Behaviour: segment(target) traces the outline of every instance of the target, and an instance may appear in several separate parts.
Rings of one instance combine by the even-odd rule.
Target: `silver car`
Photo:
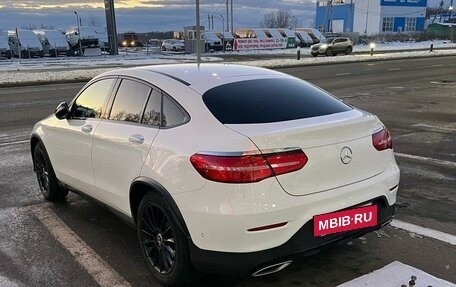
[[[343,37],[336,37],[334,38],[329,38],[317,44],[311,45],[311,52],[312,56],[317,57],[318,55],[335,56],[340,53],[344,53],[346,55],[350,55],[353,50],[353,42],[349,38]]]

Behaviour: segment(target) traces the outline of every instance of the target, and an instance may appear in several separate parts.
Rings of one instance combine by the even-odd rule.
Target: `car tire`
[[[313,57],[317,57],[318,55],[318,53],[311,53]]]
[[[172,49],[173,51],[177,51],[177,49],[174,45]]]
[[[34,149],[34,155],[33,159],[34,167],[40,189],[42,193],[46,200],[53,201],[60,201],[66,198],[69,192],[68,190],[60,187],[52,166],[51,162],[44,146],[41,142],[38,142]]]
[[[345,54],[348,55],[352,53],[352,46],[351,48],[350,46],[345,49]]]
[[[334,55],[332,49],[330,48],[329,47],[326,51],[326,56],[329,56]]]
[[[166,51],[166,47],[164,46],[162,46],[162,51]]]
[[[151,272],[160,284],[167,286],[181,286],[188,282],[194,277],[195,271],[193,270],[187,245],[187,239],[184,233],[180,228],[178,224],[178,220],[168,203],[161,195],[152,192],[146,194],[142,199],[138,209],[137,220],[137,230],[141,251],[148,267]]]

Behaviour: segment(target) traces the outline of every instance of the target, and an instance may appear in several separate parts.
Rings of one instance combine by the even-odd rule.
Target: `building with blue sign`
[[[316,23],[316,28],[322,31],[338,33],[345,32],[356,32],[369,35],[384,33],[399,33],[403,32],[407,33],[421,31],[425,31],[425,23],[427,0],[328,0],[317,0]]]

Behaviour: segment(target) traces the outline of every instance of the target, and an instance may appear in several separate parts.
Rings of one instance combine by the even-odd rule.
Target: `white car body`
[[[180,51],[185,50],[185,44],[180,40],[173,39],[169,39],[167,40],[163,40],[162,44],[161,46],[163,51]]]
[[[105,72],[87,85],[99,79],[123,77],[140,79],[158,87],[182,106],[189,116],[185,123],[172,128],[154,128],[146,125],[96,118],[59,120],[53,115],[37,123],[33,129],[32,142],[41,141],[45,146],[59,181],[106,204],[133,221],[136,215],[131,204],[131,188],[136,179],[147,179],[160,184],[174,202],[189,233],[192,258],[202,258],[223,254],[228,261],[237,254],[266,254],[268,250],[286,245],[314,216],[329,213],[372,202],[381,199],[386,208],[394,207],[399,181],[399,171],[391,148],[379,151],[372,145],[372,135],[384,128],[377,116],[353,108],[343,112],[308,118],[268,123],[242,124],[223,124],[216,119],[201,98],[207,91],[219,86],[246,80],[261,80],[284,79],[295,81],[293,77],[270,70],[242,66],[214,64],[153,66]],[[307,155],[308,161],[302,169],[281,175],[269,177],[255,183],[222,183],[203,178],[189,159],[196,154],[267,153],[285,148],[299,148]],[[349,147],[354,152],[350,164],[341,163],[343,147]],[[283,226],[254,232],[254,228],[284,222]],[[245,263],[252,273],[259,263],[249,263]],[[203,269],[204,263],[194,262],[196,269]],[[378,227],[389,222],[391,214]],[[140,143],[136,142],[139,134],[144,140]]]

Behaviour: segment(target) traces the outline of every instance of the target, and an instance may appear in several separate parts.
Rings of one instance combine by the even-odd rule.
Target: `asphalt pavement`
[[[28,87],[0,88],[0,286],[129,286],[159,286],[148,272],[140,253],[135,230],[101,206],[71,193],[66,202],[57,204],[47,204],[40,195],[33,171],[28,142],[29,134],[34,123],[52,113],[59,101],[70,101],[84,83]],[[329,91],[348,103],[378,115],[392,133],[396,159],[401,169],[401,179],[396,219],[426,228],[436,234],[456,235],[456,57],[431,58],[329,65],[281,69],[281,71],[307,80]],[[348,244],[335,246],[314,256],[302,259],[279,273],[259,278],[235,278],[203,275],[192,286],[335,286],[378,269],[394,261],[399,261],[452,283],[456,283],[456,245],[448,241],[421,235],[412,231],[388,226],[380,231],[367,235]],[[93,270],[98,265],[98,273]]]

